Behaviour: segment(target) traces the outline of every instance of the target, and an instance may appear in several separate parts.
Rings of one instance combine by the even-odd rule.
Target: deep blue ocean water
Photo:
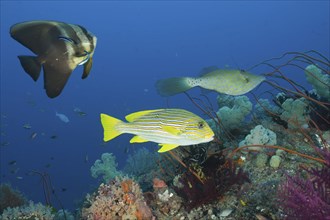
[[[220,67],[247,68],[263,60],[278,56],[288,51],[305,51],[314,49],[329,57],[330,48],[329,1],[183,1],[179,2],[173,1],[129,1],[117,2],[95,1],[1,1],[1,144],[1,183],[7,182],[24,193],[31,200],[44,202],[42,183],[37,175],[29,175],[30,169],[50,173],[54,189],[66,208],[74,209],[79,201],[89,192],[98,186],[98,181],[90,176],[90,166],[105,152],[111,152],[116,155],[119,168],[124,166],[127,156],[125,150],[128,146],[131,152],[143,145],[153,150],[157,150],[156,144],[129,144],[130,135],[123,135],[104,145],[102,140],[103,133],[99,118],[101,112],[123,119],[125,115],[140,110],[173,107],[187,109],[201,115],[200,111],[183,94],[167,98],[160,97],[155,90],[154,83],[159,79],[178,76],[196,76],[203,67],[214,65]],[[61,95],[54,99],[49,99],[45,94],[42,78],[36,83],[25,73],[20,65],[17,55],[33,55],[30,51],[10,37],[9,32],[10,26],[16,23],[30,20],[53,20],[82,25],[96,35],[98,39],[92,71],[87,79],[81,81],[82,67],[78,67],[73,73]],[[69,117],[70,123],[64,123],[55,116],[56,111]],[[293,79],[305,83],[300,73],[292,73]],[[88,114],[80,117],[73,110],[77,107]],[[194,89],[190,94],[195,95],[199,94],[199,89]],[[267,88],[265,84],[258,88],[259,92]],[[23,124],[30,124],[32,129],[23,128]],[[211,101],[215,100],[216,94],[211,93]],[[34,131],[38,135],[31,140]],[[263,74],[262,69],[255,73]],[[8,164],[14,160],[16,165]]]

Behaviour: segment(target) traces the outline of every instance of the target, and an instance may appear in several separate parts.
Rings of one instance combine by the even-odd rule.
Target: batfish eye
[[[206,125],[202,122],[198,122],[198,128],[201,129]]]

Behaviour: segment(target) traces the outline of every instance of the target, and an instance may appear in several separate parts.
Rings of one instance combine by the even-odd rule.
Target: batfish
[[[41,71],[41,67],[43,67],[44,77],[44,87],[49,98],[57,97],[60,94],[72,72],[78,65],[84,65],[82,79],[85,79],[89,75],[92,65],[92,60],[97,40],[96,36],[80,25],[68,24],[64,22],[36,20],[14,24],[10,29],[10,36],[33,52],[36,56],[18,56],[21,64],[26,73],[30,75],[34,81],[38,80]]]

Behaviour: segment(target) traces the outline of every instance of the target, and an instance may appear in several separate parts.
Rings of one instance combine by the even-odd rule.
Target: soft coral
[[[320,152],[322,155],[326,162],[322,168],[316,168],[304,169],[308,174],[309,177],[306,179],[302,178],[300,175],[292,176],[287,175],[287,180],[280,185],[279,195],[279,199],[283,208],[288,219],[318,219],[322,220],[326,219],[330,219],[330,154],[329,150],[325,149]]]

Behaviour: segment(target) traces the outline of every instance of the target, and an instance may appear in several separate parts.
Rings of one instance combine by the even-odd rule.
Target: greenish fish
[[[158,93],[162,96],[170,96],[184,92],[192,88],[196,87],[200,87],[209,90],[215,91],[219,93],[230,95],[242,95],[247,93],[253,89],[266,79],[264,76],[257,75],[241,70],[236,70],[218,69],[207,73],[199,77],[178,77],[160,80],[156,81],[156,86]]]
[[[108,141],[118,136],[123,133],[128,133],[136,135],[130,140],[130,143],[141,143],[150,141],[158,143],[161,147],[158,152],[165,152],[173,149],[179,146],[185,146],[209,142],[213,140],[214,134],[212,130],[204,120],[198,116],[188,111],[181,109],[158,109],[154,110],[149,110],[141,111],[130,114],[125,117],[128,122],[125,122],[105,114],[101,114],[101,121],[104,131],[104,142]]]

